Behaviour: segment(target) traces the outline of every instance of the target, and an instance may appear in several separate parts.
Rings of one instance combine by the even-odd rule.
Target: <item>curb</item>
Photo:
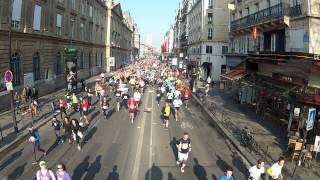
[[[18,133],[19,137],[9,144],[5,146],[0,149],[0,161],[6,157],[6,156],[11,153],[9,152],[13,150],[25,140],[28,138],[29,134],[27,129],[22,132]],[[50,121],[53,115],[54,114],[50,114],[49,117],[43,120],[38,124],[34,126],[35,129],[39,129],[40,128]]]
[[[216,117],[209,111],[207,107],[205,107],[197,97],[192,93],[191,94],[193,99],[197,100],[196,101],[205,111],[211,118],[212,121],[221,132],[227,137],[231,144],[235,147],[242,157],[244,161],[243,163],[248,167],[252,166],[252,165],[256,164],[256,163],[258,159],[257,159],[250,154],[245,148],[241,146],[238,140],[234,138],[230,132],[222,126],[222,125]],[[246,161],[248,162],[245,162]]]

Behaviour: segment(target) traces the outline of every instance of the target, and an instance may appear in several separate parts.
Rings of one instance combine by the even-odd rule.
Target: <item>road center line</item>
[[[150,130],[150,141],[149,156],[149,169],[150,167],[149,179],[151,180],[152,176],[152,166],[153,156],[152,158],[153,154],[153,117],[154,119],[153,115],[154,109],[152,108],[154,108],[153,104],[154,106],[154,102],[153,99],[154,101],[153,90],[151,93],[152,100],[151,101],[151,115]]]
[[[140,131],[139,135],[137,148],[136,155],[135,159],[134,164],[132,175],[132,180],[138,180],[139,171],[141,158],[141,154],[143,141],[145,128],[145,120],[147,113],[140,111],[143,112],[142,122]],[[149,99],[150,93],[148,93],[146,99],[145,107],[146,106]]]

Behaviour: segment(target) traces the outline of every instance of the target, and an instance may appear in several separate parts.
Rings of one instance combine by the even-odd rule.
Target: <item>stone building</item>
[[[65,72],[64,48],[73,48],[77,50],[78,79],[85,78],[99,73],[104,70],[105,53],[105,43],[106,15],[105,13],[107,8],[104,1],[100,0],[52,0],[48,1],[38,0],[2,0],[0,3],[0,74],[9,69],[13,72],[14,78],[13,84],[15,90],[21,89],[25,86],[35,86],[39,88],[40,95],[48,93],[64,87],[66,82]],[[7,102],[8,97],[2,80],[1,79],[0,92],[1,98],[5,98],[0,102]],[[10,25],[12,30],[11,47],[11,53],[9,56],[9,39],[8,37]]]
[[[225,55],[228,50],[228,33],[229,15],[227,7],[228,1],[199,0],[195,0],[190,3],[190,9],[188,13],[188,27],[187,25],[188,33],[188,63],[198,67],[199,73],[201,78],[206,79],[210,76],[212,80],[219,81],[221,73],[224,73],[225,69],[225,63],[226,59]]]
[[[113,57],[115,61],[115,66],[110,67],[110,61],[108,61],[107,66],[107,71],[114,70],[120,68],[124,66],[130,62],[132,47],[133,25],[128,20],[124,18],[120,3],[115,4],[113,3],[107,4],[108,8],[107,17],[107,27],[109,27],[107,30],[106,53],[109,60],[110,60],[110,57]]]

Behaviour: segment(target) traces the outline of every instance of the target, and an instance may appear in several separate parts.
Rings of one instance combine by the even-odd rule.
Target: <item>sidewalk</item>
[[[242,105],[237,104],[233,98],[233,94],[228,92],[220,93],[218,89],[219,85],[215,85],[215,88],[210,90],[210,95],[207,100],[212,103],[216,104],[216,111],[215,116],[220,122],[226,119],[232,123],[236,127],[240,129],[247,127],[254,136],[255,139],[258,143],[263,152],[258,154],[251,153],[246,149],[255,159],[263,158],[267,161],[269,165],[274,163],[281,155],[284,155],[287,147],[287,131],[286,129],[287,125],[282,122],[278,120],[273,120],[267,117],[263,120],[259,120],[254,111],[254,110]],[[298,167],[296,171],[294,176],[294,180],[319,179],[320,175],[318,171],[317,171],[320,166],[319,160],[318,162],[312,161],[313,168],[309,168],[302,166]],[[285,179],[290,179],[293,171],[297,161],[292,161],[289,157],[285,164],[283,171]],[[239,139],[239,135],[234,132],[230,132],[234,138]]]
[[[16,147],[28,134],[28,129],[32,122],[31,114],[29,113],[23,116],[22,117],[21,113],[16,116],[16,119],[18,124],[19,132],[17,133],[14,131],[11,113],[10,111],[0,114],[0,127],[2,131],[2,135],[3,139],[0,139],[0,159],[2,159],[5,154]],[[51,120],[53,114],[51,106],[51,102],[54,100],[58,100],[59,98],[63,97],[65,93],[65,89],[63,89],[53,93],[43,96],[39,98],[39,106],[41,110],[38,114],[34,119],[34,127],[39,128],[44,125]],[[91,86],[96,80],[100,78],[99,76],[93,76],[85,81],[87,85]]]

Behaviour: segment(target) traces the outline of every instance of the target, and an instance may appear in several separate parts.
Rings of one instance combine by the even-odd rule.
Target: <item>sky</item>
[[[116,3],[121,3],[122,12],[128,10],[140,29],[141,39],[141,43],[146,43],[146,37],[147,33],[152,33],[153,45],[154,47],[158,48],[160,47],[165,34],[169,29],[171,24],[173,26],[175,15],[175,11],[178,7],[179,3],[179,0],[115,0]]]

